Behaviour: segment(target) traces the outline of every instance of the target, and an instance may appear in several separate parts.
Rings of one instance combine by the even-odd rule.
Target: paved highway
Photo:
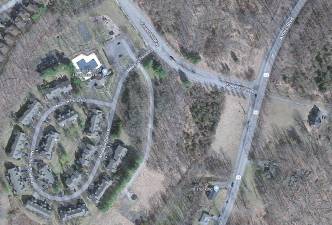
[[[258,119],[262,104],[265,94],[269,78],[274,62],[287,33],[293,23],[298,15],[305,4],[307,0],[299,0],[296,4],[291,11],[289,16],[283,24],[274,42],[267,55],[262,62],[259,74],[259,87],[257,93],[257,95],[254,100],[253,105],[249,111],[247,125],[244,130],[241,139],[241,143],[239,148],[239,152],[236,164],[236,168],[232,180],[232,184],[225,202],[223,207],[221,211],[222,213],[219,219],[219,224],[224,225],[226,224],[236,199],[241,183],[241,179],[244,174],[245,170],[248,160],[248,156],[251,146],[255,130],[257,125]]]
[[[135,28],[141,35],[147,46],[148,46],[164,61],[172,68],[176,70],[182,70],[192,82],[202,83],[207,85],[230,90],[237,90],[241,91],[245,93],[253,93],[252,87],[253,83],[249,82],[231,79],[226,75],[220,74],[210,71],[203,70],[194,65],[189,63],[177,54],[168,44],[158,33],[155,29],[150,20],[138,6],[131,0],[116,0],[119,6],[123,12],[128,18],[131,23]]]
[[[252,95],[251,104],[247,117],[247,124],[244,129],[239,148],[238,155],[232,180],[226,200],[221,210],[221,214],[218,220],[220,225],[226,224],[234,204],[248,160],[248,155],[252,142],[258,119],[272,67],[285,37],[296,18],[305,4],[307,0],[299,0],[291,11],[290,14],[282,25],[268,53],[261,64],[259,75],[259,79],[254,83],[258,88],[257,92],[252,90],[252,84],[242,83],[239,81],[228,80],[224,76],[208,71],[204,71],[189,64],[180,57],[170,48],[166,42],[156,31],[148,17],[142,11],[132,0],[116,0],[119,6],[132,24],[141,35],[146,44],[158,54],[160,58],[170,65],[174,70],[183,70],[191,81],[215,86],[226,89],[235,89],[250,93],[255,93],[256,95]],[[222,76],[223,79],[217,78]]]
[[[32,139],[31,150],[29,158],[29,175],[31,184],[34,190],[41,196],[47,199],[60,202],[67,201],[78,198],[86,191],[93,180],[103,159],[105,150],[110,137],[110,132],[117,104],[121,91],[124,82],[129,75],[131,70],[132,70],[137,66],[143,74],[148,84],[149,102],[147,134],[145,149],[145,154],[143,162],[137,170],[125,188],[126,190],[139,172],[149,156],[152,139],[153,120],[154,104],[152,84],[150,78],[140,63],[143,58],[151,52],[149,51],[138,59],[132,51],[126,41],[124,44],[130,56],[135,62],[135,63],[128,68],[119,78],[116,90],[110,103],[94,99],[78,98],[65,100],[51,107],[45,112],[43,114],[36,125]],[[110,111],[108,117],[107,128],[103,142],[97,159],[92,170],[90,172],[86,181],[80,188],[73,193],[68,195],[57,195],[51,194],[41,188],[36,181],[35,177],[32,170],[34,161],[34,154],[37,147],[37,141],[43,122],[47,119],[50,114],[60,107],[74,102],[83,103],[83,102],[90,103],[102,106],[110,107]]]

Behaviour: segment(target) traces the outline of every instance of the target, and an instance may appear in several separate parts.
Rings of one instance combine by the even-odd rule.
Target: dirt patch
[[[310,110],[316,104],[324,114],[328,114],[329,108],[325,107],[323,103],[308,100],[294,99],[294,100],[282,97],[276,96],[269,97],[268,95],[264,103],[264,107],[263,111],[265,117],[268,117],[268,119],[264,119],[264,123],[263,123],[261,128],[265,130],[263,136],[266,134],[271,133],[275,127],[283,128],[292,127],[295,121],[294,118],[296,116],[305,122],[307,122],[307,117]]]
[[[246,112],[248,108],[248,100],[237,97],[230,95],[225,95],[225,106],[220,118],[214,139],[211,146],[211,149],[219,153],[222,152],[226,153],[227,157],[230,158],[234,165],[236,158],[244,125]]]
[[[83,224],[90,225],[134,225],[133,223],[120,213],[119,209],[115,206],[109,212],[105,213],[101,213],[99,212],[95,213],[93,217],[89,217]]]
[[[163,192],[165,189],[164,184],[163,184],[165,179],[164,175],[158,172],[148,168],[149,167],[145,166],[142,168],[141,172],[132,185],[132,189],[131,191],[136,194],[138,198],[136,203],[138,208],[142,209],[144,208],[149,211],[151,206],[150,201],[153,196],[154,195],[159,192]]]
[[[10,203],[8,198],[6,194],[3,191],[5,190],[1,190],[0,201],[0,225],[3,225],[8,224],[7,215],[8,217],[8,212],[10,208]]]
[[[264,109],[264,115],[268,116],[268,119],[264,120],[263,129],[266,131],[263,133],[270,133],[273,129],[276,126],[285,128],[286,127],[293,125],[294,121],[294,113],[299,113],[304,121],[306,117],[313,105],[311,107],[309,106],[303,106],[295,105],[294,103],[281,101],[277,99],[270,98],[263,104],[265,104]]]

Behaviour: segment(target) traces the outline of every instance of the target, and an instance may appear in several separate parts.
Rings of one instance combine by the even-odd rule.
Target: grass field
[[[47,81],[48,82],[52,81],[63,76],[72,77],[75,71],[75,69],[73,65],[71,64],[68,65],[64,64],[60,64],[54,68],[50,68],[44,71],[41,76],[42,76],[43,80]]]
[[[34,22],[36,22],[45,14],[47,10],[47,6],[45,5],[41,6],[40,6],[35,14],[32,15],[31,18]]]
[[[153,79],[163,79],[167,76],[166,72],[163,68],[161,64],[155,59],[152,57],[150,57],[143,61],[143,65],[144,67],[148,72]]]

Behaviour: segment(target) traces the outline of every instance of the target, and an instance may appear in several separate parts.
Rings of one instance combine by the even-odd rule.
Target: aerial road
[[[254,100],[254,104],[249,111],[247,124],[244,129],[242,136],[237,159],[231,185],[225,202],[221,211],[222,213],[218,220],[220,225],[225,225],[229,217],[237,196],[241,183],[241,179],[244,174],[246,166],[248,162],[248,156],[251,146],[254,134],[257,124],[259,115],[269,79],[270,74],[277,55],[279,51],[287,33],[303,7],[307,0],[299,0],[291,11],[288,17],[282,26],[278,34],[266,56],[263,60],[260,67],[258,83],[259,85],[257,95]]]
[[[131,0],[116,0],[119,6],[123,12],[128,18],[130,22],[138,32],[139,32],[146,44],[148,46],[165,62],[172,68],[177,71],[180,70],[184,72],[189,80],[193,82],[202,83],[206,85],[214,86],[225,89],[232,90],[237,90],[241,91],[245,93],[253,93],[252,86],[253,88],[253,82],[242,81],[235,79],[230,79],[229,76],[210,71],[204,70],[188,62],[178,55],[158,33],[154,27],[151,21],[145,13]]]
[[[282,25],[271,47],[262,62],[260,67],[259,76],[254,85],[247,82],[243,82],[235,80],[229,80],[223,75],[208,71],[204,71],[186,62],[173,51],[162,37],[157,32],[149,19],[137,5],[131,0],[117,0],[119,6],[126,15],[132,24],[141,35],[147,45],[162,59],[171,67],[176,70],[181,70],[185,72],[189,80],[204,84],[212,85],[223,88],[240,89],[256,95],[252,95],[251,106],[248,111],[247,122],[243,132],[233,175],[232,176],[228,194],[218,219],[220,225],[226,224],[234,204],[248,160],[248,155],[252,142],[266,90],[273,64],[284,40],[287,33],[306,2],[306,0],[299,0],[294,7]],[[252,88],[254,86],[259,88],[253,92]]]
[[[104,157],[104,152],[109,141],[111,128],[116,108],[121,92],[122,87],[124,82],[135,67],[138,67],[142,73],[148,85],[149,103],[148,115],[147,134],[144,152],[144,157],[143,161],[135,172],[130,181],[125,188],[125,190],[127,189],[138,174],[140,170],[144,165],[149,155],[152,141],[153,117],[154,108],[153,91],[152,83],[149,76],[140,63],[143,58],[148,55],[151,51],[149,51],[138,59],[136,57],[126,42],[124,44],[130,56],[134,61],[135,63],[128,68],[119,76],[115,92],[110,102],[106,102],[94,99],[87,99],[83,97],[64,100],[53,106],[43,113],[36,126],[33,134],[31,146],[31,151],[29,157],[29,165],[28,169],[30,182],[34,190],[41,196],[47,199],[60,202],[67,201],[78,198],[86,191],[96,175],[97,172]],[[73,193],[66,195],[61,195],[51,194],[44,190],[36,181],[33,171],[34,156],[37,145],[38,136],[42,129],[42,125],[47,119],[50,114],[60,107],[74,102],[81,103],[88,103],[111,108],[110,109],[107,119],[107,129],[105,132],[105,136],[101,146],[97,160],[94,162],[94,166],[89,174],[87,179],[81,187]]]

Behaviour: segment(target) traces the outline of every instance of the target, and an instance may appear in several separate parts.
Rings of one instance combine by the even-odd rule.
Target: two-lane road
[[[172,68],[175,70],[182,70],[192,82],[195,82],[227,89],[232,90],[237,90],[242,91],[246,93],[253,93],[252,86],[254,85],[250,82],[237,80],[235,79],[230,79],[229,76],[210,71],[204,70],[188,62],[178,55],[158,33],[154,27],[151,21],[145,13],[131,0],[116,0],[119,6],[127,17],[136,30],[138,31],[147,45],[165,62]]]
[[[255,130],[257,126],[259,114],[261,109],[266,90],[273,64],[285,38],[285,36],[293,23],[299,14],[301,10],[305,4],[307,0],[299,0],[291,11],[290,14],[282,26],[275,40],[268,53],[266,58],[264,58],[260,68],[259,77],[259,86],[253,107],[249,110],[247,126],[244,129],[239,150],[239,154],[237,160],[236,165],[233,176],[233,185],[231,185],[228,195],[223,207],[221,215],[219,219],[219,224],[224,225],[226,224],[236,199],[241,183],[241,179],[244,174],[246,166],[248,162],[248,156],[251,146],[254,135]]]

